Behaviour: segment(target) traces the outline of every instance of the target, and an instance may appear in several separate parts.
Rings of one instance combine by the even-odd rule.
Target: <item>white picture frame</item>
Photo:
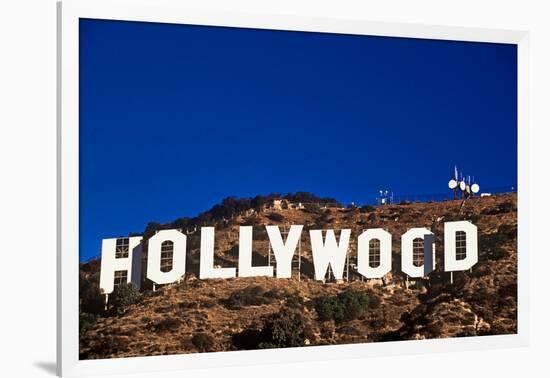
[[[410,353],[422,353],[527,346],[529,338],[529,205],[528,120],[528,33],[523,31],[500,30],[372,22],[361,20],[310,18],[269,14],[250,14],[235,12],[189,9],[180,6],[177,1],[136,0],[132,1],[117,0],[105,1],[81,0],[58,3],[58,48],[57,209],[57,299],[57,373],[62,376],[73,376],[178,370],[206,367],[239,366],[253,364],[353,358]],[[299,348],[142,357],[98,360],[79,360],[78,302],[79,230],[79,41],[78,22],[80,18],[120,20],[284,30],[320,32],[395,37],[516,44],[518,49],[518,254],[518,333],[513,335],[408,341]]]

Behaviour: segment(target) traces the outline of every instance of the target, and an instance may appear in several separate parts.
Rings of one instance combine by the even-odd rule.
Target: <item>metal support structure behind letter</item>
[[[298,244],[298,252],[299,250],[298,259],[298,281],[301,281],[301,235]]]
[[[346,281],[349,282],[349,251],[350,250],[346,251]]]

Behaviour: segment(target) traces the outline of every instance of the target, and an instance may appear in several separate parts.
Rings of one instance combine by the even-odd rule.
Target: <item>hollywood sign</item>
[[[215,240],[213,227],[202,227],[200,243],[200,279],[267,276],[265,277],[291,278],[292,270],[292,261],[302,234],[303,225],[292,225],[285,241],[278,226],[265,226],[270,244],[276,260],[276,270],[271,266],[252,266],[252,259],[253,226],[241,226],[239,232],[238,272],[236,267],[221,267],[214,265]],[[100,286],[104,293],[111,293],[116,283],[131,282],[139,288],[141,280],[142,236],[120,239],[103,239],[100,280]],[[146,277],[157,284],[170,284],[180,279],[186,274],[186,254],[187,236],[177,229],[160,230],[148,240],[148,248]],[[338,241],[333,230],[326,230],[324,237],[322,230],[309,230],[315,279],[324,281],[329,265],[336,280],[342,280],[350,242],[351,229],[342,229]],[[357,272],[368,279],[381,278],[392,270],[392,234],[381,228],[367,229],[358,236],[357,245]],[[457,221],[444,223],[444,270],[448,272],[469,270],[478,260],[477,227],[468,221]],[[426,228],[411,228],[401,236],[401,270],[410,277],[426,277],[436,268],[434,234]],[[379,263],[372,265],[369,242],[376,239]],[[161,266],[161,260],[166,259],[167,247],[172,269],[166,271]],[[117,245],[119,240],[125,240],[124,245]],[[419,251],[422,255],[419,264]]]

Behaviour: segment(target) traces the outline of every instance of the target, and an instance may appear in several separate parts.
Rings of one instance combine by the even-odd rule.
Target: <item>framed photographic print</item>
[[[192,10],[179,7],[175,1],[99,2],[88,0],[59,3],[58,178],[58,374],[66,376],[179,369],[273,362],[478,349],[526,345],[528,332],[527,32],[508,31]]]

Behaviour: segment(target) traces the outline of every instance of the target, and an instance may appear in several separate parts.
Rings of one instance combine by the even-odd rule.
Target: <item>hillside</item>
[[[292,279],[259,278],[238,278],[226,280],[197,280],[200,231],[188,230],[188,247],[187,274],[181,282],[159,288],[154,292],[146,289],[140,302],[127,307],[119,314],[103,314],[81,331],[80,354],[82,359],[187,353],[287,346],[318,345],[516,333],[517,329],[517,194],[470,199],[461,207],[462,201],[422,203],[343,209],[334,207],[325,209],[318,205],[300,209],[271,209],[242,212],[211,221],[216,227],[216,264],[223,266],[237,266],[239,225],[274,225],[303,224],[305,229],[353,229],[350,245],[351,264],[355,263],[356,238],[366,228],[385,227],[393,236],[393,269],[383,280],[361,280],[355,269],[350,270],[349,282],[338,283],[330,280],[326,283],[314,281],[308,232],[303,232],[301,246],[302,259],[301,276],[295,271]],[[443,240],[443,222],[462,219],[469,220],[479,227],[479,261],[470,272],[455,273],[452,285],[449,273],[442,272]],[[406,277],[400,270],[400,236],[411,227],[428,227],[435,233],[437,269],[428,278],[406,282]],[[323,317],[319,303],[349,291],[368,297],[368,306],[342,320]],[[264,227],[254,227],[254,264],[267,264],[268,242]],[[81,294],[97,280],[98,261],[81,265]],[[292,337],[274,338],[280,328],[292,330]],[[87,309],[101,305],[87,299]]]

